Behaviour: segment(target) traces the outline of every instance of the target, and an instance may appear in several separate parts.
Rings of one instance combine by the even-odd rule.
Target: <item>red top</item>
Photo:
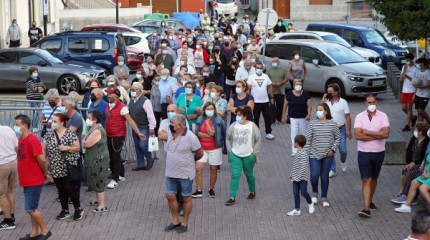
[[[209,60],[209,56],[206,50],[203,49],[202,51],[203,53],[203,57],[205,64],[208,64]],[[194,55],[197,50],[198,49],[194,49],[193,54]]]
[[[126,129],[125,118],[120,114],[121,110],[125,105],[121,102],[119,100],[111,111],[108,103],[106,106],[105,113],[105,125],[106,133],[108,137],[117,137],[126,136]],[[110,116],[109,113],[109,109],[110,111]]]
[[[215,137],[211,138],[200,138],[200,143],[203,150],[212,150],[217,149],[216,142],[216,141]],[[200,132],[208,134],[207,133],[206,124],[204,121],[200,129]],[[210,124],[213,128],[213,124],[212,121],[210,121]]]
[[[26,138],[19,138],[18,143],[18,164],[17,166],[19,177],[20,186],[24,187],[37,186],[44,184],[45,178],[43,173],[35,157],[43,154],[41,142],[34,134],[30,133]]]

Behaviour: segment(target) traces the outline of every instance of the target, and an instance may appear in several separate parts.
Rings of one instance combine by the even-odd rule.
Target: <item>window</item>
[[[319,59],[317,58],[319,60],[319,64],[321,65],[328,66],[334,66],[335,64],[329,57],[317,49],[314,49],[319,57]]]
[[[312,63],[312,60],[315,59],[319,60],[319,57],[317,53],[313,48],[305,46],[302,46],[300,49],[301,58],[303,59],[305,63]]]
[[[332,0],[309,0],[309,5],[332,5]]]
[[[267,57],[275,57],[274,54],[274,49],[275,45],[271,44],[267,44],[266,46],[266,50],[265,55]]]
[[[292,60],[293,58],[292,54],[293,52],[293,51],[301,49],[300,48],[300,47],[296,45],[285,44],[278,46],[276,53],[277,57],[278,57],[281,59],[288,60]]]
[[[136,36],[124,36],[125,43],[127,46],[134,45],[140,42],[141,40],[141,38]]]
[[[297,35],[293,34],[295,35],[287,35],[280,38],[280,40],[295,39],[311,39],[318,40],[318,38],[314,36],[304,35]]]
[[[14,52],[2,52],[4,53],[0,53],[0,63],[13,63],[15,60],[16,53]]]
[[[81,53],[86,52],[88,52],[89,49],[88,38],[70,38],[68,42],[68,47],[71,52]]]
[[[23,64],[37,65],[40,61],[44,61],[44,59],[43,59],[37,55],[29,52],[20,52],[19,55],[20,63]]]
[[[92,52],[104,52],[108,51],[110,47],[109,46],[109,42],[104,38],[92,38]]]
[[[62,40],[60,39],[51,39],[53,40],[48,40],[43,42],[40,44],[40,48],[43,49],[57,53],[58,52],[61,50]]]
[[[320,26],[308,26],[307,29],[307,31],[321,31],[324,29]]]
[[[327,27],[325,30],[325,31],[334,33],[338,35],[340,35],[341,31],[341,29],[339,28],[335,28]]]
[[[363,43],[359,34],[354,31],[345,29],[344,32],[344,36],[343,36],[346,41],[352,45],[361,47],[362,45],[363,47]]]

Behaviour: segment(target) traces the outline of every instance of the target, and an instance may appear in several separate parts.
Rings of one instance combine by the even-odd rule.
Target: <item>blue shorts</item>
[[[373,153],[375,152],[364,152],[358,151],[358,162],[361,178],[361,179],[368,178],[377,179],[381,170],[383,162],[384,162],[385,151],[379,152]]]
[[[165,177],[166,185],[166,194],[174,194],[178,193],[179,190],[181,194],[181,196],[186,197],[190,196],[192,194],[192,190],[193,180],[188,179],[190,178],[185,179],[175,178]]]
[[[38,208],[41,193],[44,184],[38,186],[24,187],[25,207],[25,211],[28,212],[33,212],[37,210]]]

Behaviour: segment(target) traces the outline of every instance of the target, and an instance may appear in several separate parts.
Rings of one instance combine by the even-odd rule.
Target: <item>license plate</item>
[[[372,82],[372,86],[384,85],[382,84],[384,84],[384,80],[377,80]]]

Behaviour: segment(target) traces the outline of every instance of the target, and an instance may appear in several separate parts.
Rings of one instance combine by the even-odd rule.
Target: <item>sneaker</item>
[[[167,231],[165,232],[171,231],[181,226],[181,223],[175,224],[171,223],[167,226],[166,226],[164,230]]]
[[[111,180],[109,184],[108,183],[107,188],[111,189],[115,189],[113,188],[117,187],[118,183],[114,180]]]
[[[330,205],[328,201],[323,201],[322,203],[323,207],[330,207]]]
[[[291,153],[291,157],[295,157],[296,153]]]
[[[346,162],[344,163],[341,162],[341,168],[343,172],[346,172],[347,168],[347,163]]]
[[[395,204],[402,204],[406,203],[406,196],[404,195],[402,195],[396,198],[391,199],[391,202]]]
[[[194,198],[201,198],[203,195],[202,191],[196,190],[191,196]]]
[[[213,189],[209,189],[208,194],[211,198],[215,198],[215,193]]]
[[[91,211],[94,213],[98,213],[107,212],[108,211],[107,207],[101,208],[97,207]]]
[[[69,217],[70,215],[69,211],[65,210],[62,210],[58,216],[55,218],[58,220],[62,220]]]
[[[363,209],[363,211],[362,209],[359,213],[358,211],[358,216],[361,217],[371,217],[371,212],[369,211],[367,211]]]
[[[308,204],[308,210],[310,214],[313,214],[315,211],[314,204],[312,203],[310,204]]]
[[[121,182],[125,181],[125,177],[123,177],[119,176],[119,182]]]
[[[372,201],[369,207],[370,211],[377,211],[378,209],[374,203]]]
[[[395,208],[396,213],[397,212],[404,213],[410,213],[411,211],[411,207],[404,204],[402,204],[401,207]]]
[[[226,203],[227,206],[230,206],[235,204],[235,199],[231,199],[231,197]]]
[[[80,209],[75,210],[74,217],[73,215],[73,220],[78,221],[82,219],[83,217],[84,211],[81,207]]]
[[[313,205],[314,203],[314,205],[318,203],[318,198],[317,197],[313,197],[311,198]]]
[[[330,170],[329,174],[329,178],[336,176],[336,172],[335,172],[331,170]]]
[[[405,125],[405,127],[400,131],[411,131],[411,129],[409,125]]]
[[[268,134],[266,134],[266,139],[271,140],[272,140],[276,137],[270,133]]]
[[[16,224],[15,226],[14,222],[10,223],[6,223],[6,222],[4,219],[0,224],[0,230],[7,230],[14,229],[16,228]]]
[[[179,232],[179,234],[182,233],[186,232],[188,228],[187,226],[180,225],[176,230],[178,234]]]
[[[287,213],[287,215],[292,216],[297,216],[301,215],[301,211],[299,210],[298,210],[295,209]]]

